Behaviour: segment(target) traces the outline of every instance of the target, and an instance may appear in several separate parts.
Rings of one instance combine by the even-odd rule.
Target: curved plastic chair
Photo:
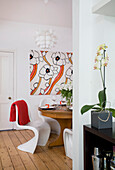
[[[32,139],[25,143],[18,146],[17,148],[20,150],[34,154],[32,153],[34,153],[37,146],[37,145],[44,146],[45,146],[49,138],[51,129],[50,128],[49,124],[45,122],[41,122],[40,124],[39,120],[38,120],[31,122],[27,123],[29,124],[23,125],[19,125],[18,120],[18,109],[16,105],[16,124],[19,129],[28,129],[33,131],[35,135]]]
[[[60,125],[57,120],[54,119],[49,117],[43,116],[39,114],[40,116],[41,118],[42,116],[43,121],[48,123],[49,124],[51,129],[51,133],[54,133],[58,135],[60,134],[61,129]],[[40,104],[40,106],[44,106],[46,104],[52,105],[55,103],[51,100],[53,99],[48,98],[50,99],[46,98],[48,99],[43,99]]]
[[[65,128],[63,132],[64,145],[65,151],[66,156],[67,156],[72,159],[73,157],[73,152],[72,154],[73,150],[73,133],[71,129]]]

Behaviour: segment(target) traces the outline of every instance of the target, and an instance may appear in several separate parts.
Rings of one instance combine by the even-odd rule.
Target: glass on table
[[[55,106],[57,108],[58,103],[57,100],[57,96],[55,95],[52,96],[53,106]]]

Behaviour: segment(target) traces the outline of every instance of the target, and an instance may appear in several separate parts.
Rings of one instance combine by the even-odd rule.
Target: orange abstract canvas
[[[59,85],[69,82],[72,82],[73,72],[73,64],[72,57],[73,53],[71,52],[65,52],[67,53],[60,52],[42,51],[31,50],[30,55],[30,95],[45,95],[56,94],[60,94],[59,87]]]

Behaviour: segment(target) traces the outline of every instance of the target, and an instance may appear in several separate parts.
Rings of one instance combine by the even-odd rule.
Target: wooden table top
[[[70,110],[65,106],[60,106],[56,107],[56,109],[48,110],[44,109],[46,110],[40,108],[39,106],[38,110],[42,112],[40,113],[44,116],[51,117],[52,118],[61,119],[59,118],[64,119],[72,119],[72,111]]]

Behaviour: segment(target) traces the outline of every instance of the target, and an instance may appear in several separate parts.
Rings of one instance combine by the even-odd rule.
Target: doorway
[[[9,122],[10,111],[9,109],[11,104],[14,100],[15,92],[15,83],[14,85],[15,80],[14,77],[15,79],[14,73],[15,75],[14,68],[14,52],[0,51],[0,130],[4,130],[13,129],[13,123]]]

